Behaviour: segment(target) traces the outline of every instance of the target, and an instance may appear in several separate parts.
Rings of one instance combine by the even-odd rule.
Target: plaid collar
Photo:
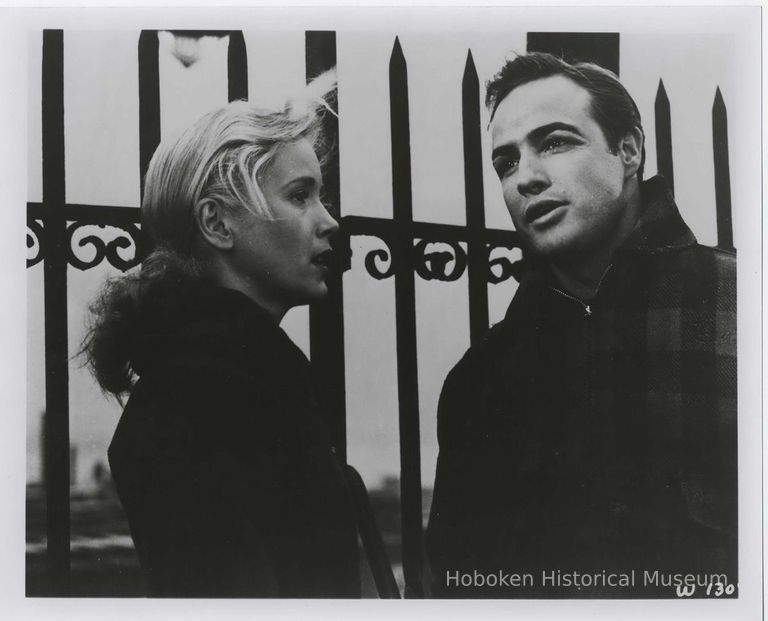
[[[642,183],[640,190],[641,202],[641,213],[637,223],[627,238],[617,250],[614,256],[650,255],[677,250],[696,245],[697,241],[693,233],[683,220],[663,177],[656,175]],[[520,283],[524,280],[548,281],[550,277],[547,263],[533,256],[529,256],[513,264],[513,275]]]
[[[641,214],[635,227],[621,246],[617,249],[617,253],[638,254],[655,254],[689,247],[697,244],[695,236],[683,220],[663,177],[658,175],[645,181],[641,186]]]

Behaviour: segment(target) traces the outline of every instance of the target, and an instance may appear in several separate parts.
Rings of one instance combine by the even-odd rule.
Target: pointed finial
[[[468,49],[467,58],[466,58],[464,74],[465,79],[469,76],[477,77],[477,73],[472,54],[471,49]]]
[[[726,108],[725,104],[720,88],[716,86],[716,91],[713,105],[713,109],[720,108],[724,109]]]

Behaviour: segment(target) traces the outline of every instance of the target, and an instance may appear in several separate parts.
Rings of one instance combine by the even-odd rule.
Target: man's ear
[[[222,250],[230,250],[234,245],[234,236],[231,221],[230,213],[216,201],[209,199],[202,199],[194,207],[195,220],[202,239],[215,248]]]
[[[638,127],[634,127],[621,140],[618,151],[625,169],[625,178],[633,177],[637,172],[641,164],[644,140],[643,131]]]

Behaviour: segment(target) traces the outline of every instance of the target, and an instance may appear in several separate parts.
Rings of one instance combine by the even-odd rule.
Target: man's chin
[[[550,229],[522,236],[525,248],[544,261],[560,263],[568,261],[579,261],[595,252],[598,247],[605,242],[606,234],[595,229],[582,226],[574,226],[570,223],[562,222]]]
[[[578,255],[579,245],[574,239],[559,235],[557,236],[548,236],[530,240],[524,244],[524,248],[533,255],[538,258],[547,262],[554,261],[558,262],[566,259],[572,256]]]

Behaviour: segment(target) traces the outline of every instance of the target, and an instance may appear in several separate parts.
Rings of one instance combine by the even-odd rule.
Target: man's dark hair
[[[561,74],[586,90],[591,95],[591,111],[594,119],[600,127],[611,149],[617,149],[624,136],[637,126],[644,135],[639,111],[634,101],[614,73],[596,64],[587,62],[578,62],[571,64],[560,58],[548,53],[532,52],[509,60],[495,76],[486,85],[486,104],[491,114],[492,119],[500,103],[514,89],[529,82]],[[643,141],[641,160],[637,175],[641,181],[645,160],[645,146]]]

